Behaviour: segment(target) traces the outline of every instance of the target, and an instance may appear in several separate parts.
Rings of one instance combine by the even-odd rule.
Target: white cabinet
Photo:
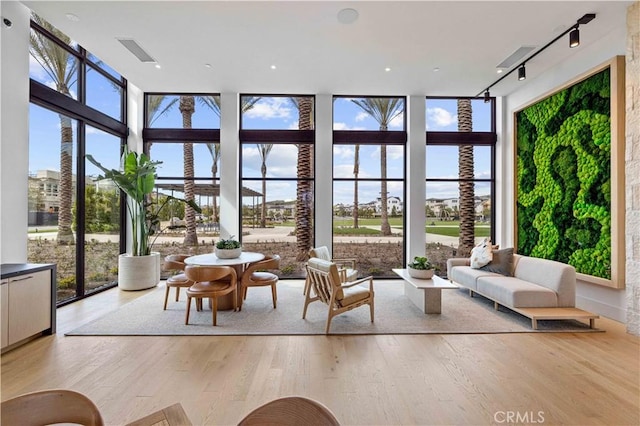
[[[32,337],[42,334],[51,334],[55,332],[55,265],[27,264],[14,264],[6,265],[2,265],[1,314],[2,350]]]

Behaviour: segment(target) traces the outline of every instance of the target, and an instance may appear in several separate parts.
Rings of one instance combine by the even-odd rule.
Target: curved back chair
[[[0,421],[4,425],[38,426],[51,424],[68,423],[79,424],[87,426],[103,426],[104,422],[96,405],[86,396],[76,391],[61,389],[51,389],[24,394],[2,402],[0,407],[1,413]]]
[[[302,319],[306,317],[308,305],[313,302],[320,301],[328,306],[328,315],[325,333],[328,334],[333,317],[354,308],[368,304],[370,308],[371,323],[374,321],[374,300],[373,277],[371,276],[350,282],[342,282],[338,267],[335,263],[317,258],[310,258],[307,264],[307,279],[309,283],[309,289],[306,293]],[[368,289],[358,285],[369,281]],[[316,296],[311,296],[311,289]]]
[[[271,286],[273,305],[274,309],[276,308],[277,296],[276,285],[278,281],[278,275],[265,271],[266,270],[274,270],[279,269],[281,259],[279,255],[275,255],[271,256],[267,256],[262,260],[251,264],[244,272],[241,279],[242,289],[242,295],[243,299],[246,299],[247,289],[248,287],[261,286]]]
[[[180,288],[187,288],[194,284],[194,282],[188,279],[184,273],[179,273],[169,277],[166,281],[166,286],[164,302],[164,310],[166,310],[170,288],[175,288],[175,302],[179,301],[179,296]],[[163,269],[171,271],[184,271],[186,265],[183,261],[190,256],[186,255],[175,254],[173,255],[169,255],[164,258]]]
[[[351,282],[357,279],[358,273],[355,266],[356,260],[355,258],[344,258],[340,259],[336,258],[332,258],[327,246],[321,246],[310,249],[309,254],[309,258],[318,258],[338,264],[338,270],[341,282]],[[306,295],[309,288],[308,278],[305,282],[304,293]]]
[[[317,401],[308,398],[296,396],[290,396],[277,399],[264,404],[246,415],[238,424],[240,426],[275,425],[290,426],[305,425],[328,426],[339,426],[340,424],[329,408]]]
[[[233,303],[234,311],[237,310],[237,275],[235,269],[229,266],[207,266],[187,265],[185,268],[185,276],[195,283],[187,289],[187,306],[185,324],[188,325],[191,302],[192,298],[200,299],[207,298],[211,300],[213,325],[217,326],[217,298],[226,294],[233,293]]]

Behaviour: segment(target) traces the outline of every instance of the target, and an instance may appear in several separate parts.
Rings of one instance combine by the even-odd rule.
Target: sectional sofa
[[[588,319],[590,326],[594,328],[594,321],[598,316],[575,308],[576,280],[576,272],[573,266],[555,261],[513,254],[511,248],[511,252],[503,253],[500,260],[480,269],[471,268],[469,258],[453,258],[447,260],[447,276],[453,283],[469,289],[471,297],[476,293],[494,301],[495,309],[504,306],[528,317],[532,320],[532,328],[537,329],[537,320],[558,319]]]

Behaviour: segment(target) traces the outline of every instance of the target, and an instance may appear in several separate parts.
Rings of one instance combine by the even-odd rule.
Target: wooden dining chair
[[[266,271],[279,269],[281,259],[279,255],[275,255],[271,256],[266,256],[263,260],[250,264],[249,266],[244,272],[241,279],[242,295],[243,300],[246,299],[247,291],[247,287],[264,286],[271,286],[273,305],[274,309],[276,308],[277,298],[276,284],[277,284],[279,278],[276,274]]]
[[[170,276],[166,281],[166,286],[164,302],[164,311],[167,307],[168,298],[171,288],[175,288],[175,302],[179,301],[180,288],[187,288],[193,285],[193,281],[189,280],[183,272]],[[173,254],[175,255],[169,255],[165,257],[163,266],[165,270],[172,271],[184,271],[186,265],[184,261],[189,255]]]
[[[76,391],[63,389],[50,389],[25,394],[12,398],[1,403],[0,408],[0,424],[5,425],[36,426],[69,423],[87,426],[104,426],[102,417],[96,405],[86,396]]]
[[[242,426],[275,425],[288,426],[308,425],[323,426],[340,426],[339,422],[329,408],[317,401],[308,398],[297,396],[290,396],[273,400],[255,409],[245,416],[237,425]]]
[[[229,266],[207,266],[187,265],[185,268],[185,276],[195,283],[187,289],[187,304],[185,324],[188,325],[192,298],[196,298],[202,307],[201,299],[206,298],[210,299],[212,310],[213,326],[217,326],[217,298],[226,294],[233,293],[233,307],[235,312],[237,309],[237,275],[235,269]]]

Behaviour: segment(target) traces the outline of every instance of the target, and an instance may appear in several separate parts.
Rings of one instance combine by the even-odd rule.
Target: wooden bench
[[[569,319],[582,320],[589,320],[589,328],[595,328],[595,319],[599,319],[599,316],[595,314],[576,308],[510,308],[508,308],[531,319],[533,329],[537,329],[537,320],[565,320]]]

